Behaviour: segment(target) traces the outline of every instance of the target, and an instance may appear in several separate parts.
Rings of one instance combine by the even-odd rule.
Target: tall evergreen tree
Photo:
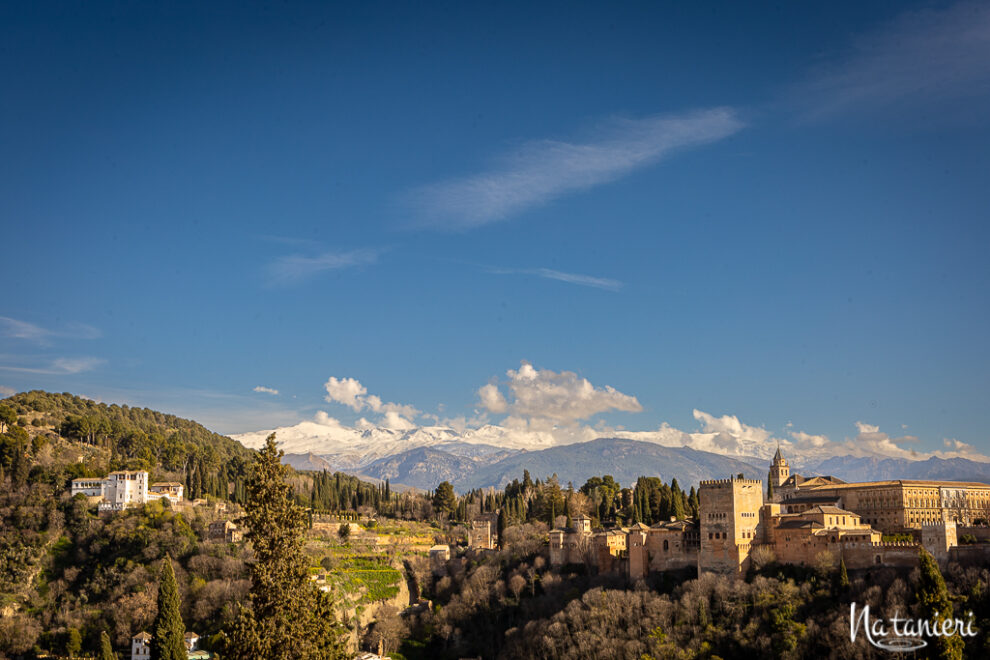
[[[696,489],[692,486],[691,486],[688,498],[690,510],[690,515],[695,518],[698,518],[699,514],[700,501]]]
[[[106,631],[101,631],[100,640],[100,651],[98,656],[98,660],[118,660],[117,655],[113,652],[110,639]]]
[[[442,481],[437,487],[432,499],[434,509],[441,517],[445,514],[449,514],[453,513],[457,505],[456,498],[452,485],[447,481]]]
[[[305,512],[295,501],[292,488],[286,481],[288,468],[280,463],[283,453],[276,448],[275,437],[272,433],[256,457],[253,474],[248,483],[244,520],[248,530],[246,534],[254,549],[255,559],[250,565],[251,585],[249,597],[250,609],[242,608],[227,637],[227,656],[238,658],[264,658],[268,660],[329,660],[346,657],[342,627],[336,620],[333,598],[312,587],[307,576],[307,565],[303,550],[307,522]]]
[[[839,566],[835,580],[835,589],[838,594],[844,593],[850,588],[850,582],[848,576],[847,568],[843,556],[840,560]]]
[[[671,505],[670,516],[674,517],[679,520],[686,517],[683,494],[676,485],[676,479],[672,482]]]
[[[953,609],[944,579],[934,558],[924,549],[920,549],[920,573],[915,592],[918,614],[921,618],[937,623],[939,628],[944,620],[953,618]],[[964,640],[956,634],[950,637],[940,636],[928,639],[929,645],[922,653],[927,657],[942,660],[962,660],[963,654]]]
[[[186,660],[187,656],[184,637],[185,630],[180,613],[180,598],[170,557],[166,556],[162,561],[159,577],[159,586],[157,604],[159,608],[152,627],[151,660]]]

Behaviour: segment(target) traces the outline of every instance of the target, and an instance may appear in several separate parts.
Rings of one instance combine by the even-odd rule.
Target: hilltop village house
[[[174,505],[183,501],[183,485],[176,482],[160,482],[149,485],[149,475],[147,471],[114,471],[102,479],[88,478],[72,479],[69,493],[74,496],[80,494],[99,502],[99,511],[118,511],[134,506],[140,506],[150,501],[165,499]]]
[[[699,490],[699,520],[669,520],[649,526],[639,523],[627,527],[593,530],[589,517],[574,516],[572,527],[550,531],[550,564],[584,564],[596,572],[622,572],[631,579],[640,579],[651,573],[695,567],[700,571],[741,575],[747,571],[758,548],[763,558],[771,557],[782,563],[811,565],[838,564],[841,557],[849,568],[876,566],[912,566],[917,564],[919,544],[931,552],[940,563],[986,553],[986,546],[958,547],[957,534],[968,525],[984,524],[990,515],[990,484],[899,480],[848,484],[832,477],[805,478],[791,473],[778,448],[769,473],[773,496],[768,501],[762,480],[738,478],[702,481]],[[912,541],[883,542],[882,535],[898,533],[912,535]]]
[[[150,634],[143,631],[132,637],[131,648],[131,660],[149,660],[151,656],[151,642],[152,638]],[[187,655],[187,660],[207,660],[214,657],[212,653],[198,649],[200,638],[198,634],[193,632],[186,632],[184,638]]]
[[[243,530],[230,520],[225,519],[212,522],[208,528],[208,538],[214,541],[230,543],[236,543],[242,541],[244,535]]]

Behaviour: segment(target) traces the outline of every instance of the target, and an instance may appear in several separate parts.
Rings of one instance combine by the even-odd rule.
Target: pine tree
[[[113,652],[110,639],[106,631],[102,631],[100,637],[100,651],[98,656],[98,660],[118,660],[117,655]]]
[[[945,582],[934,558],[926,550],[920,549],[920,573],[915,592],[918,614],[921,618],[934,622],[940,627],[945,619],[953,619],[953,609]],[[963,639],[957,635],[948,637],[940,636],[928,639],[929,645],[925,651],[928,657],[943,660],[958,660],[963,658]]]
[[[187,656],[184,637],[185,630],[180,613],[180,598],[170,557],[166,556],[162,561],[159,577],[158,610],[153,626],[151,649],[151,660],[186,660]]]
[[[441,516],[453,513],[457,505],[456,498],[452,485],[447,481],[443,481],[438,485],[436,490],[433,495],[432,502],[435,512]]]
[[[272,433],[256,457],[253,474],[248,483],[244,522],[256,559],[250,564],[251,586],[249,597],[251,609],[241,609],[227,637],[227,656],[238,658],[264,658],[268,660],[329,660],[345,657],[343,627],[336,621],[333,598],[316,590],[308,581],[306,560],[303,550],[306,521],[305,511],[295,502],[292,488],[286,481],[288,468],[280,463],[283,453],[276,448],[275,437]]]

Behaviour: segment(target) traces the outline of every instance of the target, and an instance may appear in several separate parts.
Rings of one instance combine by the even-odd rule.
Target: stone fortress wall
[[[880,566],[911,567],[918,565],[919,548],[923,546],[942,564],[951,561],[986,561],[990,556],[990,545],[958,546],[961,526],[990,517],[990,484],[895,481],[848,484],[832,477],[806,478],[793,474],[778,449],[768,476],[773,487],[773,501],[768,501],[762,480],[739,478],[702,481],[699,488],[699,520],[670,520],[650,526],[639,523],[631,526],[592,530],[590,517],[576,516],[573,527],[550,531],[550,560],[552,565],[583,564],[596,573],[620,573],[633,580],[655,573],[695,567],[700,571],[742,576],[749,568],[757,551],[762,560],[811,566],[836,565],[843,559],[850,570]],[[910,533],[912,541],[882,542],[883,533]]]

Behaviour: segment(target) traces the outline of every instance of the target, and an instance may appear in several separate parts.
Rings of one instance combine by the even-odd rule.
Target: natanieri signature
[[[958,636],[965,637],[975,637],[978,633],[973,627],[974,619],[972,611],[968,613],[968,622],[961,619],[945,619],[937,621],[901,617],[897,614],[888,620],[881,618],[871,618],[869,605],[865,605],[857,613],[857,604],[853,602],[850,609],[850,640],[855,641],[861,628],[869,643],[878,648],[893,652],[912,651],[925,647],[928,643],[925,638]]]

